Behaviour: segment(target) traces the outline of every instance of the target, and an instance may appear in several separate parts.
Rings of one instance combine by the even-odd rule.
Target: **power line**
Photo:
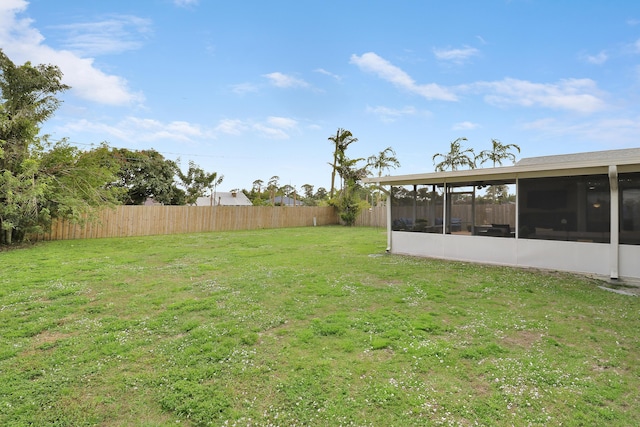
[[[240,160],[247,159],[265,159],[265,157],[258,157],[236,156],[230,156],[207,154],[179,153],[172,152],[162,151],[152,148],[148,148],[145,150],[153,150],[161,154],[166,155],[180,156],[191,157],[205,157],[227,159],[236,159]],[[64,140],[64,141],[74,145],[78,145],[92,147],[96,147],[100,145],[95,143],[85,143],[74,141],[68,140]],[[146,149],[137,150],[126,147],[120,147],[112,145],[108,143],[106,145],[111,148],[118,149],[125,149],[133,151],[142,151]],[[59,139],[57,140],[53,139],[49,139],[49,141],[54,142],[62,142],[63,140]]]

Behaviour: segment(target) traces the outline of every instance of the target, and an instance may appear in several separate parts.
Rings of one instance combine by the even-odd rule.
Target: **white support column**
[[[618,178],[617,165],[610,165],[609,168],[610,198],[610,270],[610,279],[618,279],[619,253],[619,199]]]
[[[391,210],[393,191],[391,185],[389,191],[387,194],[387,207],[386,205],[387,211],[387,245],[386,252],[392,252],[392,225]]]
[[[519,186],[519,178],[516,178],[515,187],[516,196],[515,207],[515,229],[516,227],[515,234],[516,232],[515,237],[517,240],[520,236],[519,235],[519,228],[520,230],[519,221],[519,199],[520,195]]]
[[[449,202],[448,193],[448,185],[446,181],[443,184],[443,201],[442,230],[442,234],[446,234],[447,227],[448,221],[449,223],[448,218],[449,213],[447,207],[447,206]]]

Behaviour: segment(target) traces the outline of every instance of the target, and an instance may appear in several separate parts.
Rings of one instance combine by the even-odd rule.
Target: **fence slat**
[[[223,206],[119,206],[113,209],[105,209],[98,213],[96,221],[88,223],[83,226],[62,220],[54,221],[49,232],[36,236],[32,236],[32,240],[65,240],[69,239],[123,237],[215,231],[244,230],[267,228],[313,226],[315,217],[317,226],[339,224],[338,216],[334,207]]]

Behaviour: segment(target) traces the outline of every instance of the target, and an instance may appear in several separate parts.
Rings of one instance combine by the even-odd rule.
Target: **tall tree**
[[[286,205],[290,202],[288,201],[293,201],[295,207],[296,197],[296,192],[295,187],[289,184],[286,184],[282,186],[280,190],[284,197],[281,204]],[[289,200],[285,200],[286,197]]]
[[[93,209],[115,203],[117,190],[107,188],[106,184],[114,180],[115,165],[110,163],[103,147],[85,153],[71,146],[64,140],[52,143],[38,136],[41,124],[52,116],[61,102],[55,95],[70,88],[61,83],[62,75],[58,67],[51,65],[32,65],[28,62],[18,67],[0,50],[0,244],[8,244],[22,241],[28,234],[45,231],[53,218],[64,218],[79,222],[86,219]]]
[[[319,187],[316,191],[314,197],[317,200],[325,200],[327,197],[328,199],[328,193],[325,187]]]
[[[181,171],[180,168],[176,168],[176,172],[185,190],[185,203],[191,205],[196,203],[197,199],[205,195],[208,189],[210,189],[214,185],[220,185],[225,177],[222,174],[219,178],[217,172],[207,173],[192,161],[190,161],[188,170],[186,174]]]
[[[303,183],[302,188],[304,192],[304,197],[308,199],[313,199],[314,186],[310,184],[304,184]]]
[[[343,155],[340,161],[340,167],[338,171],[344,183],[336,204],[341,219],[349,226],[354,224],[361,209],[362,205],[358,193],[361,188],[361,179],[370,174],[368,167],[370,166],[358,167],[358,162],[365,159],[350,159]]]
[[[330,197],[332,198],[335,192],[335,177],[340,167],[340,159],[344,158],[347,147],[352,143],[359,141],[354,137],[350,131],[340,128],[338,128],[335,136],[327,137],[334,145],[333,162],[329,164],[332,166]]]
[[[267,190],[269,191],[271,203],[273,205],[275,205],[275,198],[278,191],[278,186],[279,176],[272,176],[269,180],[267,186]]]
[[[485,163],[487,161],[491,161],[494,168],[498,165],[502,165],[502,161],[508,159],[515,163],[516,156],[511,150],[515,150],[519,153],[521,148],[515,144],[502,144],[498,139],[491,139],[492,145],[491,150],[484,150],[477,155],[475,161],[481,164]],[[508,199],[508,185],[493,185],[488,188],[486,192],[488,199],[495,203],[500,203]]]
[[[28,157],[30,146],[35,143],[41,124],[51,117],[59,106],[61,101],[55,96],[59,93],[71,88],[61,82],[62,73],[58,67],[51,65],[39,65],[33,66],[28,62],[21,66],[17,66],[0,50],[0,171],[6,171],[19,172],[22,161]]]
[[[498,139],[492,139],[492,150],[483,150],[477,155],[475,161],[480,161],[480,165],[490,160],[495,168],[497,164],[502,165],[502,161],[508,159],[515,163],[516,155],[510,150],[515,150],[520,154],[520,147],[515,144],[502,144]]]
[[[400,166],[400,162],[397,159],[395,151],[390,147],[388,147],[376,155],[373,155],[369,157],[367,161],[369,166],[378,172],[378,177],[381,177],[384,170],[389,170],[392,168],[394,169]],[[379,187],[377,190],[377,199],[378,203],[380,202],[381,194]]]
[[[152,199],[157,202],[168,205],[186,204],[186,193],[177,187],[175,180],[178,167],[174,161],[165,159],[160,153],[153,149],[137,151],[121,148],[113,148],[113,155],[120,164],[118,179],[112,186],[125,189],[122,203],[129,205],[143,205],[147,199]]]
[[[252,191],[254,191],[258,193],[258,194],[261,193],[262,186],[264,185],[264,181],[259,179],[256,180],[252,182]]]
[[[384,170],[395,169],[401,165],[396,156],[396,152],[390,147],[388,147],[376,155],[371,156],[367,159],[368,165],[378,172],[378,177],[381,177]]]
[[[120,189],[111,188],[107,185],[114,180],[119,169],[119,165],[113,159],[106,144],[102,144],[88,151],[82,151],[76,147],[70,145],[65,141],[59,141],[41,154],[40,159],[40,171],[50,178],[46,193],[48,202],[48,209],[53,217],[73,219],[78,212],[95,213],[91,206],[104,207],[119,204]]]
[[[463,149],[461,145],[461,141],[467,141],[467,138],[461,137],[451,142],[449,152],[444,154],[438,153],[431,158],[434,162],[436,171],[444,171],[449,168],[453,171],[457,170],[459,166],[467,166],[472,169],[475,168],[474,155],[473,149]],[[436,164],[435,161],[437,157],[443,157],[442,161]]]

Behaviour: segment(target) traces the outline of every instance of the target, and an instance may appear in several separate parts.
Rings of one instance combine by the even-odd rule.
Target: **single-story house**
[[[216,191],[215,193],[209,196],[198,198],[195,204],[197,206],[251,206],[252,203],[243,192],[224,192]]]
[[[301,200],[287,196],[275,196],[274,200],[274,204],[277,206],[303,206],[304,204]]]
[[[388,252],[393,253],[486,263],[576,272],[618,279],[640,279],[640,148],[527,158],[521,160],[512,166],[369,178],[365,181],[391,188],[387,205]]]

